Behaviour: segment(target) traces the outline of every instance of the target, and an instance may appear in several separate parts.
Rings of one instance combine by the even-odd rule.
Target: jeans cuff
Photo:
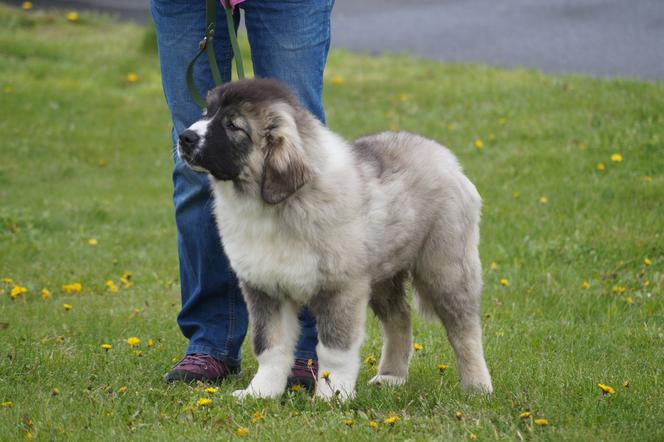
[[[188,355],[196,353],[201,354],[205,354],[211,356],[216,359],[225,363],[231,371],[235,370],[239,370],[241,366],[241,358],[237,359],[229,356],[228,352],[216,349],[208,346],[198,345],[193,345],[189,344],[186,350],[186,354]]]
[[[317,355],[315,351],[296,351],[295,354],[295,358],[298,359],[306,360],[311,359],[315,361],[317,361]]]

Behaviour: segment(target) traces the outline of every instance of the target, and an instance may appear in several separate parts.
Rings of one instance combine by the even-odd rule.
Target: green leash
[[[206,105],[206,101],[199,93],[195,85],[193,77],[193,71],[195,63],[202,54],[206,52],[208,60],[214,81],[217,86],[222,83],[221,75],[219,71],[214,51],[213,43],[216,24],[216,16],[217,0],[206,0],[206,28],[204,37],[199,43],[199,50],[195,56],[190,62],[187,68],[186,75],[187,88],[194,101],[203,109]],[[229,36],[235,60],[237,75],[239,79],[244,79],[244,75],[243,64],[235,30],[230,0],[223,0],[226,6],[225,9]]]

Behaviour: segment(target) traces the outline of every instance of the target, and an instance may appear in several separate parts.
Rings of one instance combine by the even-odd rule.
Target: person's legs
[[[184,336],[190,339],[186,354],[205,354],[222,361],[232,370],[239,369],[241,359],[240,347],[247,331],[248,316],[236,278],[222,249],[211,208],[212,203],[206,174],[198,173],[185,166],[175,152],[173,178],[180,269],[182,308],[178,317],[178,323]],[[202,110],[193,102],[186,87],[185,74],[187,65],[195,54],[205,29],[205,1],[183,1],[151,0],[151,9],[156,28],[163,87],[173,122],[173,146],[175,146],[177,135],[199,118]],[[230,80],[231,49],[227,39],[215,38],[215,50],[224,82]],[[206,56],[201,56],[195,66],[194,75],[197,86],[203,95],[214,86]],[[226,32],[225,21],[219,16],[217,35],[223,36]]]
[[[282,0],[248,0],[239,5],[245,12],[245,20],[251,49],[254,72],[257,77],[265,77],[277,79],[289,86],[304,106],[324,123],[325,119],[322,102],[323,73],[330,44],[330,16],[334,0],[299,0],[286,2]],[[296,359],[316,359],[315,348],[318,343],[314,316],[305,308],[300,311],[299,315],[301,334],[296,350]]]

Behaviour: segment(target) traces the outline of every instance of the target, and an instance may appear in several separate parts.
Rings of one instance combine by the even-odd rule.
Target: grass
[[[401,389],[376,389],[365,385],[375,368],[363,365],[356,399],[343,405],[310,402],[303,394],[287,394],[281,401],[251,400],[238,404],[228,394],[247,383],[257,366],[245,342],[243,374],[219,385],[218,393],[206,393],[203,386],[163,385],[162,376],[186,347],[174,321],[179,308],[175,233],[171,195],[170,123],[161,89],[158,62],[146,30],[84,13],[72,24],[59,13],[21,12],[0,6],[0,135],[3,143],[0,170],[0,277],[14,279],[0,284],[0,433],[3,439],[84,440],[236,438],[239,426],[248,429],[247,439],[458,440],[664,440],[664,319],[662,293],[664,282],[664,84],[546,75],[530,70],[506,70],[477,65],[446,64],[398,56],[371,57],[332,51],[326,75],[325,103],[330,127],[349,139],[365,133],[401,128],[442,141],[456,153],[484,198],[481,253],[485,269],[483,308],[486,355],[497,392],[490,398],[467,396],[460,391],[454,359],[441,327],[415,320],[415,340],[424,347],[413,356],[409,382]],[[379,356],[381,342],[376,320],[371,315],[362,357]],[[63,284],[81,282],[81,294],[63,293]],[[29,290],[12,301],[11,291],[17,284]],[[616,394],[603,395],[596,384],[611,384]],[[133,285],[126,289],[119,277],[131,271]],[[125,342],[133,335],[143,341],[134,349]],[[111,279],[120,289],[112,295],[104,285]],[[212,397],[211,406],[198,406],[198,398]],[[442,376],[436,367],[443,362],[451,366]],[[537,418],[547,418],[549,426],[534,425]],[[137,73],[138,82],[126,81],[129,72]],[[391,414],[399,418],[394,424],[383,423]],[[46,300],[39,294],[44,287],[52,293]],[[613,153],[622,154],[622,162],[611,161]],[[251,423],[258,411],[264,418]],[[532,417],[518,417],[528,409]]]

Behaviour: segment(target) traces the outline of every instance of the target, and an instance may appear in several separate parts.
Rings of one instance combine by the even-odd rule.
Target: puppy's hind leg
[[[370,306],[380,321],[383,335],[383,345],[377,374],[368,382],[372,384],[402,385],[406,381],[412,348],[412,332],[410,307],[407,301],[404,287],[405,271],[389,280],[376,284],[373,288]]]
[[[316,396],[326,400],[332,399],[336,397],[341,400],[345,400],[355,397],[355,386],[360,367],[360,359],[359,350],[364,337],[364,328],[366,317],[366,310],[369,298],[370,284],[366,281],[359,281],[350,284],[342,289],[333,291],[324,291],[316,295],[311,301],[309,306],[316,318],[319,342],[316,350],[319,361],[319,370]]]
[[[413,281],[417,296],[422,298],[419,302],[420,306],[431,308],[434,312],[422,312],[426,315],[434,313],[443,321],[448,337],[456,356],[462,387],[467,391],[481,393],[491,393],[493,388],[483,352],[480,309],[480,301],[482,285],[481,266],[477,249],[477,226],[470,230],[470,236],[465,244],[449,243],[444,240],[433,241],[425,250],[413,274]]]
[[[294,349],[299,333],[299,327],[297,315],[297,307],[293,302],[273,298],[261,291],[253,288],[244,283],[241,286],[248,309],[252,326],[253,336],[253,349],[259,364],[258,370],[246,389],[236,391],[232,394],[240,399],[249,396],[256,397],[278,397],[284,392],[289,374],[294,362]]]

